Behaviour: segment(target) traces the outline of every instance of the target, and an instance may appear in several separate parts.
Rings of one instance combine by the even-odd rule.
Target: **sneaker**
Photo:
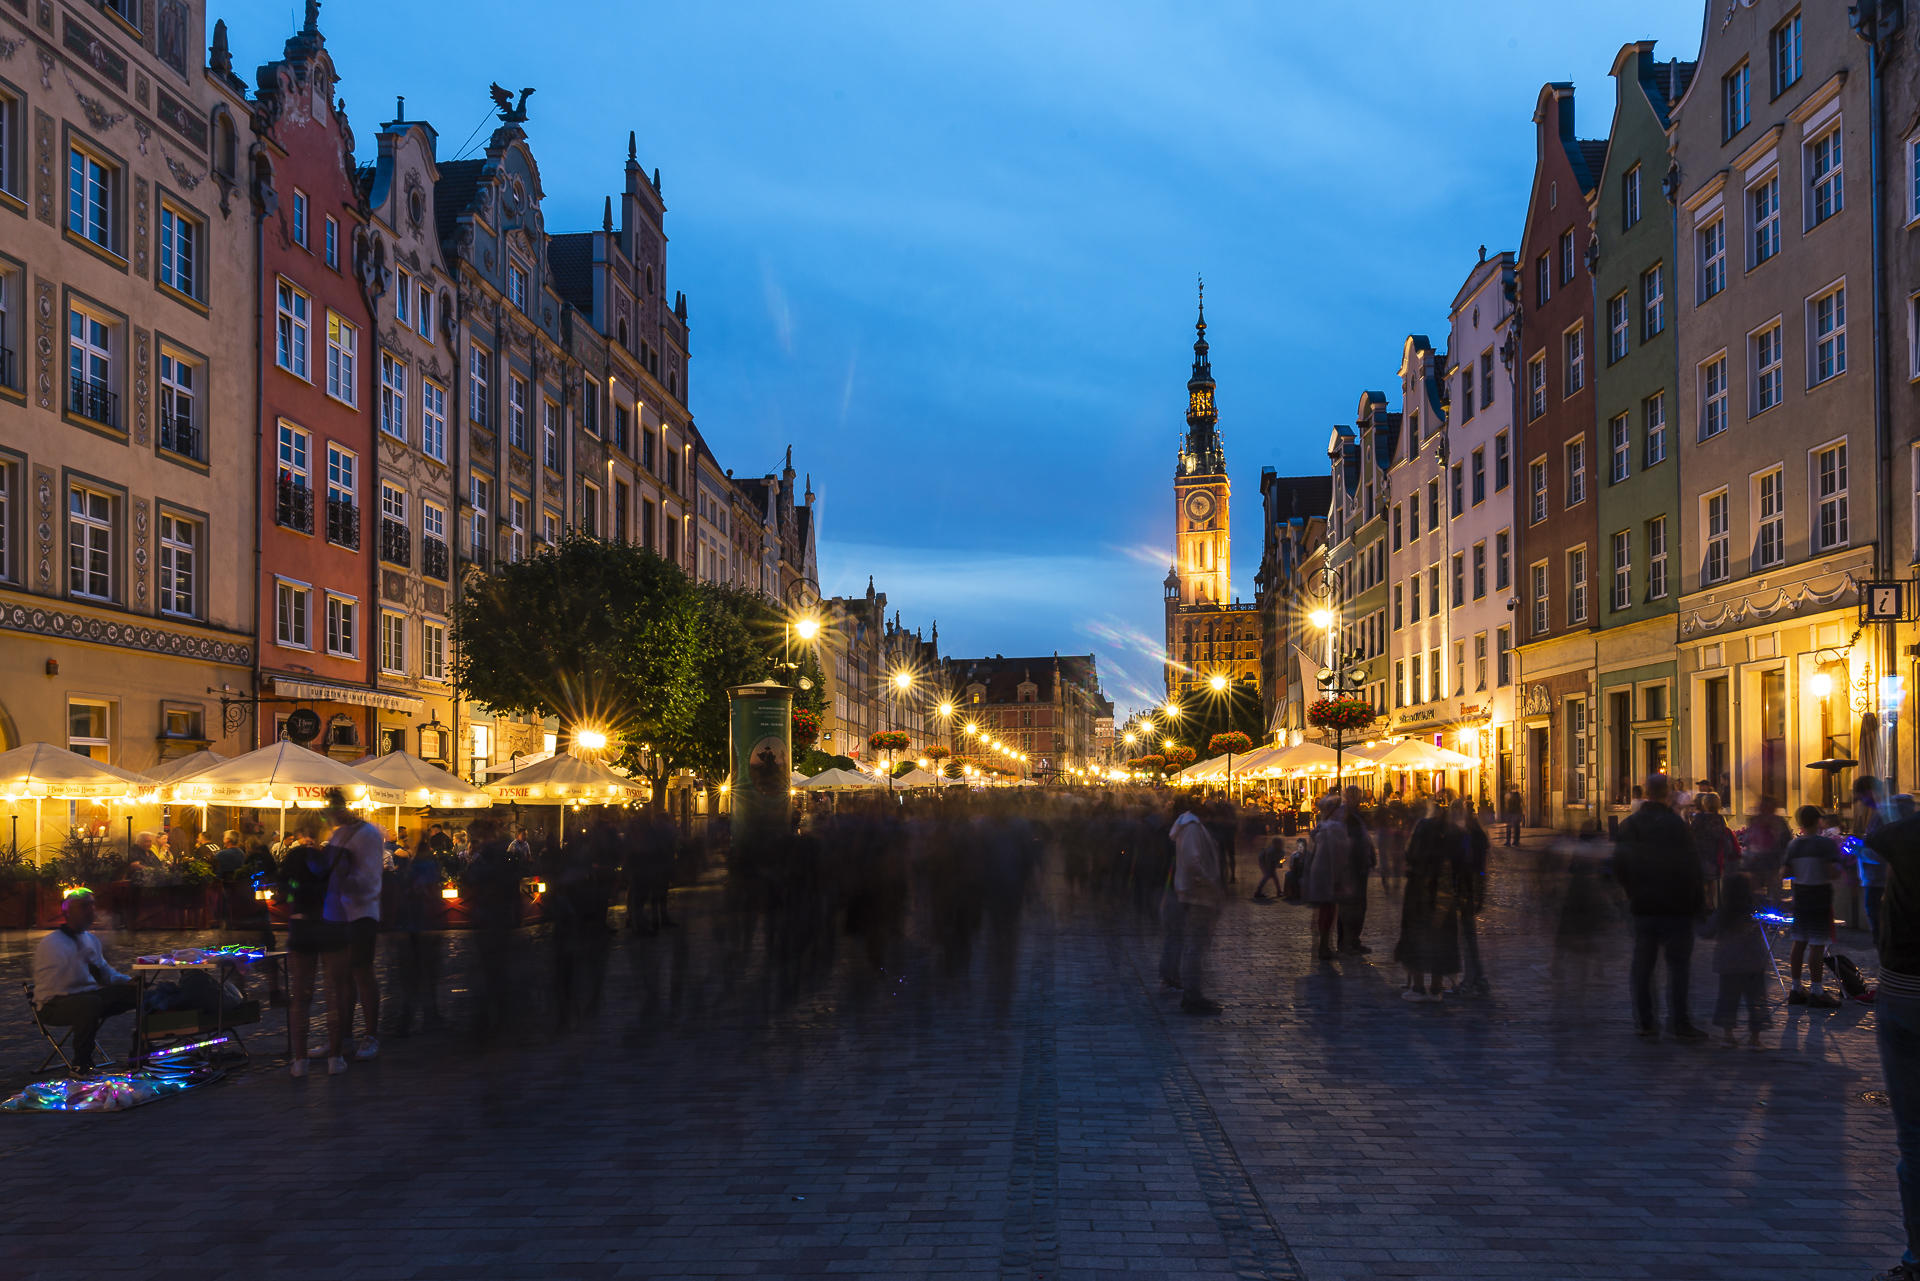
[[[1842,1002],[1823,990],[1810,993],[1805,1002],[1809,1008],[1826,1009],[1836,1009],[1841,1007]]]
[[[1443,1003],[1443,995],[1441,991],[1436,990],[1428,993],[1427,999],[1431,1003]]]
[[[289,1068],[291,1075],[296,1078],[306,1078],[309,1070],[309,1061],[304,1058],[297,1058],[291,1061]]]
[[[1408,988],[1402,991],[1400,995],[1403,1001],[1412,1002],[1427,1002],[1427,995],[1422,989]]]
[[[326,1047],[322,1046],[313,1046],[308,1049],[305,1056],[310,1059],[320,1059],[328,1057],[328,1051]]]
[[[1222,1005],[1210,999],[1202,998],[1182,1000],[1181,1009],[1183,1013],[1199,1016],[1217,1015],[1223,1012]]]
[[[1808,1003],[1808,995],[1807,990],[1801,987],[1796,987],[1791,990],[1787,999],[1789,1004],[1804,1005]]]
[[[348,1061],[343,1057],[328,1058],[328,1074],[333,1075],[344,1074],[348,1069]]]
[[[1920,1263],[1902,1263],[1874,1275],[1871,1281],[1920,1281]]]
[[[1689,1024],[1674,1025],[1670,1033],[1680,1040],[1693,1041],[1704,1040],[1710,1038],[1708,1033]]]
[[[377,1057],[380,1047],[377,1037],[367,1036],[362,1041],[353,1057],[360,1060],[368,1060]]]

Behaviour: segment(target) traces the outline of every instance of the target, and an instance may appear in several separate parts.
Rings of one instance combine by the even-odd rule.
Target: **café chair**
[[[83,1069],[73,1061],[68,1048],[73,1033],[71,1026],[66,1026],[62,1034],[56,1037],[53,1028],[60,1025],[50,1025],[43,1019],[35,997],[35,986],[29,979],[21,984],[23,994],[35,1026],[52,1048],[36,1070],[36,1074],[45,1071],[55,1058],[59,1059],[71,1074],[77,1074]],[[84,1070],[98,1070],[113,1066],[111,1058],[102,1058],[100,1048],[95,1046],[95,1061]]]

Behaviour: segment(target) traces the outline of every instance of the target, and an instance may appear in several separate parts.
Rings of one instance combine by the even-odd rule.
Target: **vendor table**
[[[138,958],[130,966],[137,990],[134,1065],[188,1053],[222,1043],[230,1044],[249,1058],[242,1033],[235,1032],[236,1027],[261,1021],[261,1002],[249,1000],[233,1011],[226,1010],[224,982],[255,964],[277,966],[280,990],[290,993],[285,950],[270,952],[257,949],[181,949],[175,952]],[[195,970],[209,974],[220,994],[214,1014],[190,1010],[149,1013],[146,1008],[148,985],[167,976]],[[286,1029],[289,1059],[293,1053],[290,1017]],[[153,1042],[165,1040],[169,1043],[156,1050]]]

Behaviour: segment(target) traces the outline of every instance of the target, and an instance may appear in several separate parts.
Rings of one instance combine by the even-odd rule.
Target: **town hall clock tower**
[[[1187,432],[1175,466],[1175,558],[1165,583],[1167,688],[1170,698],[1221,673],[1234,682],[1258,681],[1258,613],[1254,606],[1231,601],[1230,491],[1215,401],[1216,386],[1211,372],[1202,294],[1197,322],[1192,373],[1188,383]],[[1253,638],[1246,644],[1243,631]]]

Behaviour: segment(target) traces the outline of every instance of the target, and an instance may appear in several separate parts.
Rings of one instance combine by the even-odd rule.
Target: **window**
[[[379,657],[381,671],[400,675],[405,673],[405,651],[406,619],[404,615],[383,611],[380,620]]]
[[[1495,590],[1506,590],[1510,583],[1510,532],[1504,529],[1497,532],[1495,538]]]
[[[1774,29],[1770,36],[1770,59],[1772,71],[1772,96],[1776,97],[1801,78],[1803,57],[1801,16],[1798,12]]]
[[[1542,253],[1536,261],[1536,308],[1544,306],[1551,296],[1551,275],[1550,256]]]
[[[1753,346],[1752,364],[1756,372],[1753,394],[1753,413],[1757,415],[1781,403],[1783,392],[1783,349],[1781,327],[1776,324],[1762,330],[1751,339]]]
[[[507,423],[509,446],[524,452],[529,452],[527,432],[527,415],[528,383],[517,375],[510,375],[508,383]]]
[[[110,426],[116,426],[116,395],[112,389],[113,372],[112,351],[113,328],[103,318],[74,307],[69,314],[69,410],[78,416]]]
[[[308,378],[308,341],[310,300],[306,295],[283,280],[277,285],[276,302],[276,364],[301,378]]]
[[[109,735],[109,704],[97,702],[73,700],[68,702],[69,746],[74,753],[102,763],[111,764],[111,739]]]
[[[490,421],[488,411],[488,383],[490,354],[478,345],[470,347],[469,370],[469,415],[472,422],[486,428]]]
[[[1819,383],[1845,372],[1847,365],[1846,336],[1845,290],[1843,285],[1815,299],[1811,307],[1811,328],[1814,337],[1813,382]]]
[[[356,653],[355,618],[356,604],[352,600],[330,594],[326,601],[326,649],[329,654],[345,657],[353,657]]]
[[[276,589],[276,639],[279,644],[292,647],[310,648],[309,629],[309,615],[310,593],[306,587],[286,582],[279,582]]]
[[[323,230],[324,244],[324,258],[327,266],[337,271],[340,265],[338,223],[329,215],[324,218]]]
[[[1586,552],[1584,548],[1569,550],[1567,557],[1569,584],[1568,613],[1569,625],[1575,625],[1586,622],[1588,618],[1588,593]]]
[[[1416,572],[1411,577],[1409,584],[1409,621],[1418,622],[1422,616],[1422,604],[1421,575]]]
[[[396,270],[397,281],[394,293],[395,319],[403,326],[411,328],[411,306],[414,284],[411,274],[403,270]]]
[[[1395,505],[1392,510],[1391,523],[1391,546],[1394,551],[1400,551],[1403,545],[1403,508],[1399,505]]]
[[[1573,230],[1569,229],[1561,234],[1559,242],[1560,274],[1560,282],[1563,286],[1573,280],[1576,266]]]
[[[1496,630],[1496,677],[1498,685],[1505,687],[1512,683],[1511,660],[1511,627],[1502,626]]]
[[[1728,423],[1727,384],[1727,358],[1721,355],[1701,366],[1704,409],[1700,434],[1702,439],[1711,438],[1726,430]]]
[[[1667,436],[1664,397],[1662,393],[1648,398],[1643,404],[1645,435],[1644,466],[1651,466],[1665,460],[1667,450]]]
[[[419,286],[418,303],[416,310],[417,332],[424,337],[431,337],[433,309],[433,295],[430,285],[424,282]]]
[[[1395,707],[1405,706],[1407,693],[1406,678],[1406,662],[1397,660],[1394,667]]]
[[[1585,803],[1588,793],[1588,708],[1585,698],[1575,698],[1567,701],[1567,754],[1568,782],[1566,798],[1569,803]]]
[[[1457,517],[1463,512],[1465,504],[1464,495],[1463,464],[1455,463],[1450,469],[1450,516]]]
[[[1700,297],[1703,302],[1715,296],[1725,288],[1725,217],[1717,217],[1699,233],[1699,254],[1701,265]]]
[[[294,243],[306,247],[308,243],[308,199],[305,193],[296,188],[293,192],[292,205],[292,220],[291,233]]]
[[[1484,449],[1475,449],[1471,455],[1471,502],[1476,506],[1484,502],[1486,495],[1486,479],[1485,458]]]
[[[1428,589],[1427,611],[1429,615],[1437,615],[1441,609],[1441,575],[1439,563],[1429,566],[1427,577]]]
[[[1454,641],[1455,691],[1456,696],[1465,694],[1465,681],[1466,657],[1464,640]]]
[[[1618,612],[1630,608],[1632,603],[1631,594],[1632,561],[1630,531],[1622,531],[1612,535],[1612,609]]]
[[[444,541],[446,536],[445,531],[445,509],[436,504],[422,501],[422,537]]]
[[[1487,551],[1485,542],[1477,542],[1473,548],[1473,597],[1477,600],[1485,598],[1487,590]]]
[[[1474,367],[1470,360],[1461,366],[1461,390],[1460,394],[1461,418],[1463,422],[1471,420],[1474,413]]]
[[[1756,487],[1758,527],[1756,533],[1756,561],[1758,567],[1764,568],[1784,563],[1786,558],[1784,535],[1784,495],[1782,470],[1776,469],[1763,474],[1758,478]]]
[[[1508,435],[1503,431],[1497,435],[1494,442],[1495,460],[1495,492],[1505,491],[1510,482],[1510,452]]]
[[[1563,395],[1570,396],[1584,387],[1585,364],[1584,327],[1579,325],[1565,335],[1566,363],[1566,380]]]
[[[1420,703],[1426,701],[1425,692],[1423,688],[1423,655],[1415,653],[1411,658],[1410,663],[1411,686],[1410,691],[1410,698],[1415,703]]]
[[[1647,522],[1648,584],[1648,599],[1663,599],[1667,594],[1667,557],[1666,516],[1659,516]]]
[[[1777,255],[1780,247],[1779,190],[1778,172],[1748,190],[1751,233],[1751,265],[1756,267]]]
[[[1404,613],[1403,609],[1404,589],[1401,584],[1396,583],[1393,588],[1392,601],[1392,630],[1400,630],[1404,625]]]
[[[1664,296],[1663,267],[1658,265],[1641,275],[1642,327],[1642,342],[1646,341],[1661,333],[1664,328]]]
[[[1545,413],[1546,403],[1546,382],[1544,364],[1544,352],[1532,357],[1527,366],[1528,406],[1529,419],[1536,418]]]
[[[308,436],[306,432],[283,422],[278,426],[278,468],[281,481],[303,489],[308,486]]]
[[[1440,482],[1437,478],[1429,481],[1427,488],[1427,498],[1428,526],[1430,530],[1438,530],[1441,517],[1441,505]]]
[[[1548,590],[1548,566],[1544,561],[1530,567],[1531,575],[1532,630],[1535,635],[1543,635],[1550,629],[1550,610]]]
[[[509,259],[507,269],[507,292],[510,303],[517,309],[525,313],[527,304],[527,271],[517,260]]]
[[[1451,602],[1453,608],[1459,608],[1465,605],[1465,553],[1455,553],[1451,559]]]
[[[197,271],[196,228],[194,222],[163,202],[160,210],[159,227],[159,277],[162,283],[189,297],[197,297],[199,280]]]
[[[582,489],[580,522],[583,529],[591,536],[599,537],[599,503],[600,493],[598,487],[587,483]]]
[[[1482,354],[1480,364],[1480,377],[1481,391],[1480,408],[1487,408],[1493,403],[1495,383],[1493,373],[1494,355],[1490,350]]]
[[[1583,441],[1576,441],[1566,446],[1568,477],[1566,506],[1571,507],[1577,505],[1585,500],[1587,490],[1586,479],[1586,458]]]
[[[1815,451],[1815,490],[1817,506],[1816,532],[1817,548],[1822,551],[1846,545],[1849,541],[1847,446],[1842,443]]]
[[[1626,413],[1609,420],[1610,467],[1609,472],[1610,483],[1619,484],[1630,476],[1631,431],[1629,417]]]
[[[1723,581],[1730,576],[1730,499],[1727,492],[1723,491],[1706,497],[1706,550],[1703,581],[1710,584]]]
[[[554,402],[542,398],[543,440],[543,458],[545,467],[556,472],[561,469],[559,428],[560,412],[559,408]]]
[[[620,453],[631,455],[631,423],[632,413],[626,406],[616,405],[614,409],[614,422],[613,445]]]
[[[1474,640],[1476,692],[1487,689],[1487,637],[1485,632],[1475,634]]]
[[[1746,126],[1751,121],[1751,65],[1745,62],[1723,77],[1724,137],[1730,139]]]
[[[1547,467],[1544,459],[1531,463],[1530,472],[1531,502],[1531,523],[1538,523],[1545,520],[1548,514],[1548,484]]]
[[[472,508],[470,531],[470,548],[473,559],[484,567],[487,554],[490,548],[488,517],[490,506],[491,483],[488,479],[474,475],[470,479],[470,504]]]
[[[1811,186],[1811,225],[1820,225],[1840,212],[1844,206],[1844,182],[1840,125],[1836,123],[1806,148],[1808,173]]]
[[[68,525],[69,539],[69,590],[71,596],[105,601],[113,598],[114,551],[113,500],[108,494],[80,486],[70,488]]]
[[[508,543],[508,560],[516,563],[525,558],[526,550],[527,505],[526,500],[516,495],[510,495],[507,503]]]
[[[0,583],[13,581],[16,576],[17,568],[13,556],[12,521],[17,511],[13,503],[14,485],[14,468],[9,464],[0,460]],[[1920,493],[1920,486],[1916,486],[1916,491]]]
[[[1415,491],[1409,498],[1408,503],[1409,527],[1409,541],[1417,541],[1421,533],[1421,502],[1419,493]]]
[[[22,139],[16,132],[21,126],[19,101],[9,96],[0,93],[0,189],[17,194],[22,192],[23,178],[20,154]]]
[[[1629,349],[1630,307],[1627,293],[1623,292],[1608,301],[1607,307],[1608,323],[1608,360],[1610,364],[1625,358]]]
[[[357,345],[357,327],[329,310],[327,340],[327,393],[349,405],[357,404],[356,375]]]
[[[446,630],[444,625],[429,621],[422,621],[421,674],[424,679],[442,681],[446,679]]]
[[[407,400],[406,385],[407,367],[389,353],[382,351],[381,359],[380,424],[382,431],[403,441],[407,439],[405,408]]]
[[[445,461],[446,433],[446,390],[432,381],[422,379],[422,427],[421,450],[436,461]]]
[[[70,149],[68,226],[70,231],[110,251],[115,250],[113,216],[116,170],[86,151],[77,147]]]
[[[194,366],[163,350],[159,356],[160,388],[160,444],[162,448],[189,458],[199,459],[201,455],[196,427]]]

